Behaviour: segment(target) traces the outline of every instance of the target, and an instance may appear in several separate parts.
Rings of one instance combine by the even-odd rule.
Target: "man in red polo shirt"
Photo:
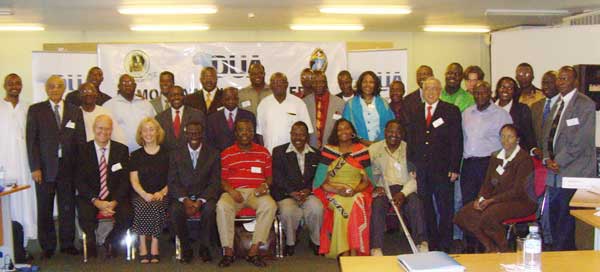
[[[222,185],[224,191],[217,204],[217,223],[220,238],[223,249],[223,259],[218,263],[219,267],[227,267],[233,263],[234,220],[237,212],[246,207],[256,210],[256,223],[251,246],[246,260],[258,267],[265,267],[266,263],[258,253],[258,249],[261,243],[266,243],[277,209],[276,203],[269,194],[269,187],[272,181],[272,161],[271,156],[266,148],[252,142],[254,135],[254,128],[252,122],[246,119],[238,119],[235,124],[234,130],[236,143],[226,149],[221,153]]]

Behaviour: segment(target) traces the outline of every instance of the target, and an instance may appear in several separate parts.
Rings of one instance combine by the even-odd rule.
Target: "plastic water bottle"
[[[529,227],[529,233],[527,236],[523,246],[523,261],[524,266],[530,271],[541,271],[541,256],[542,240],[539,234],[539,229],[537,225],[533,225]]]

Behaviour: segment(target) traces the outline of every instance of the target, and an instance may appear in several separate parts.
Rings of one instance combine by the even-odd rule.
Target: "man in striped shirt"
[[[266,263],[258,253],[259,246],[266,243],[277,208],[276,204],[268,192],[272,181],[272,160],[268,150],[262,146],[252,142],[254,138],[254,127],[251,121],[246,119],[240,119],[235,122],[234,131],[236,143],[226,149],[221,153],[222,179],[222,186],[224,191],[217,204],[217,223],[220,238],[223,249],[223,259],[218,263],[219,267],[228,267],[234,260],[233,244],[234,236],[234,221],[237,212],[246,207],[256,210],[256,223],[251,246],[246,260],[258,267],[265,267]]]

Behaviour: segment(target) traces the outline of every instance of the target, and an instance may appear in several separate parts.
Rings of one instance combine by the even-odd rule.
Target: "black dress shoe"
[[[289,246],[290,245],[286,245],[284,251],[284,255],[287,256],[293,256],[295,252],[295,245]]]
[[[224,255],[223,257],[218,264],[219,267],[229,267],[235,260],[234,256],[232,256]]]
[[[246,257],[246,261],[253,264],[254,266],[259,267],[266,267],[267,265],[266,263],[260,255],[255,255],[253,256],[248,256]]]
[[[72,255],[78,255],[80,254],[78,250],[76,248],[72,247],[67,247],[69,248],[64,248],[59,251],[62,253]]]
[[[212,257],[211,257],[209,249],[204,247],[205,248],[200,248],[199,252],[199,256],[200,256],[202,261],[205,263],[210,262],[212,261]]]
[[[319,251],[319,245],[314,244],[313,242],[309,240],[309,247],[313,252],[313,254],[318,256],[319,254],[320,256]]]

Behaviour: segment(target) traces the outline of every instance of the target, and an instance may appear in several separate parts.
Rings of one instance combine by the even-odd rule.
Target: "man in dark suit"
[[[416,72],[416,77],[419,88],[407,95],[404,99],[404,103],[408,111],[412,111],[417,110],[419,104],[424,102],[423,99],[423,82],[428,78],[434,76],[432,68],[426,65],[421,65]]]
[[[553,108],[551,113],[543,125],[545,147],[543,148],[544,162],[548,170],[546,183],[549,196],[549,216],[553,241],[552,250],[575,250],[575,218],[571,216],[569,203],[576,190],[562,188],[562,177],[596,177],[595,131],[596,119],[595,102],[577,90],[577,71],[571,66],[564,66],[559,70],[556,84],[560,94],[560,100]]]
[[[184,129],[189,122],[198,122],[204,126],[206,122],[206,117],[204,113],[199,110],[183,105],[184,95],[184,91],[182,87],[178,86],[172,86],[168,93],[169,99],[170,107],[158,114],[155,118],[159,123],[165,132],[165,140],[163,144],[169,151],[185,146],[186,142],[184,135]]]
[[[94,139],[81,147],[78,156],[77,176],[76,181],[78,193],[79,223],[86,236],[88,256],[96,257],[96,238],[95,231],[98,225],[98,218],[114,218],[115,223],[104,244],[107,258],[116,257],[122,237],[131,224],[132,210],[129,197],[131,189],[128,167],[129,157],[128,147],[118,142],[111,141],[112,128],[113,120],[107,115],[99,115],[93,123]]]
[[[532,121],[533,128],[535,136],[535,141],[537,148],[533,149],[533,153],[540,161],[543,157],[543,153],[542,149],[544,145],[543,138],[543,124],[550,114],[552,108],[560,98],[558,90],[556,87],[557,73],[556,71],[547,71],[542,78],[541,89],[546,98],[534,103],[531,107]]]
[[[318,255],[318,249],[320,242],[320,230],[323,214],[323,208],[321,203],[316,197],[311,194],[314,176],[320,158],[318,150],[308,145],[309,134],[307,125],[303,121],[298,121],[292,126],[290,134],[291,142],[274,148],[273,153],[273,181],[271,194],[278,205],[280,216],[286,236],[286,244],[284,252],[286,256],[292,256],[295,250],[296,234],[300,222],[304,217],[304,221],[310,232],[310,236],[309,245],[315,255]]]
[[[45,87],[49,99],[31,106],[28,111],[26,129],[26,138],[29,162],[32,178],[36,183],[37,208],[38,212],[38,237],[44,259],[53,256],[56,246],[56,234],[53,217],[54,197],[58,194],[59,223],[61,252],[77,256],[78,252],[73,245],[75,234],[75,190],[73,182],[74,170],[76,163],[78,145],[85,143],[85,129],[81,110],[74,106],[61,100],[65,90],[65,82],[60,76],[54,75],[48,78]]]
[[[160,92],[156,98],[150,100],[150,102],[154,108],[157,113],[161,113],[169,107],[169,98],[168,94],[170,89],[174,86],[175,82],[174,75],[171,71],[162,71],[159,76],[159,86]]]
[[[235,120],[244,119],[250,120],[255,128],[256,124],[256,118],[252,112],[238,108],[239,101],[238,94],[238,90],[234,87],[228,87],[223,90],[222,101],[223,109],[220,110],[208,116],[206,136],[207,136],[206,142],[221,151],[233,144],[235,140],[234,129]],[[254,142],[258,142],[256,136]]]
[[[181,263],[189,263],[193,256],[186,219],[200,212],[200,226],[198,234],[200,238],[200,250],[199,254],[204,263],[212,260],[210,253],[210,240],[217,234],[216,223],[216,202],[221,190],[220,183],[221,171],[219,151],[202,143],[204,133],[202,124],[198,122],[191,122],[186,125],[185,136],[188,144],[171,152],[168,179],[168,188],[171,199],[170,213],[175,232],[181,241],[182,251]]]
[[[423,98],[425,102],[420,104],[417,109],[410,114],[411,118],[408,149],[408,160],[415,163],[417,170],[417,191],[423,202],[429,237],[429,246],[435,250],[449,251],[452,239],[452,224],[454,193],[454,187],[453,183],[458,178],[463,150],[463,138],[461,126],[461,114],[456,106],[439,100],[441,92],[441,82],[432,76],[423,83]],[[434,208],[433,196],[435,198],[435,202],[439,216],[439,221]]]
[[[196,92],[192,94],[187,95],[184,100],[184,104],[190,107],[195,108],[201,111],[207,116],[219,110],[222,106],[221,102],[222,90],[217,88],[217,72],[214,67],[210,66],[202,69],[200,76],[200,81],[202,85],[202,90]]]
[[[103,81],[103,72],[100,67],[95,66],[90,69],[87,74],[86,81],[93,84],[97,90],[98,94],[96,101],[96,105],[102,106],[106,101],[111,100],[111,97],[105,93],[100,91],[100,86]],[[66,95],[65,101],[76,106],[81,106],[81,102],[78,91],[73,91]]]

